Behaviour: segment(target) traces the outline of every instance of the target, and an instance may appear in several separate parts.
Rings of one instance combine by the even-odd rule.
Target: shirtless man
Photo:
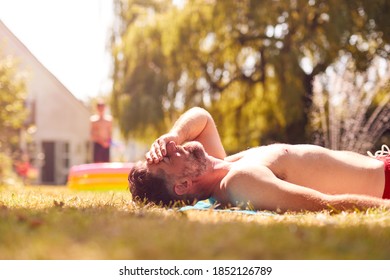
[[[105,114],[105,105],[103,101],[99,101],[96,108],[97,110],[97,114],[90,117],[91,125],[91,139],[93,143],[93,162],[97,163],[100,162],[109,162],[110,154],[110,146],[112,131],[112,117]]]
[[[375,207],[384,207],[390,209],[390,156],[382,156],[381,160],[346,151],[334,151],[312,145],[298,145],[276,144],[254,148],[227,157],[212,117],[208,112],[200,108],[192,108],[183,114],[176,122],[171,130],[157,139],[146,154],[146,162],[138,162],[129,174],[130,190],[136,200],[146,200],[157,203],[169,204],[174,201],[184,201],[189,203],[211,197],[224,206],[236,206],[259,210],[284,211],[318,211],[326,209],[346,210],[351,209],[365,209]]]

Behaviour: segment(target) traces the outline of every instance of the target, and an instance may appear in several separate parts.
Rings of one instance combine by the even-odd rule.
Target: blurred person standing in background
[[[112,117],[105,113],[106,105],[101,99],[96,104],[97,114],[91,116],[90,121],[91,119],[91,139],[93,143],[93,163],[106,162],[110,162],[110,147],[112,135]]]

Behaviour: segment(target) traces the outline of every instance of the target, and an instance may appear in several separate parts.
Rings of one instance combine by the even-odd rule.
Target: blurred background
[[[91,162],[90,117],[98,99],[104,99],[109,106],[109,112],[113,117],[114,128],[111,161],[134,161],[140,159],[155,137],[167,131],[180,114],[192,106],[202,106],[209,110],[214,117],[227,152],[233,153],[249,147],[277,142],[318,144],[333,149],[343,149],[364,153],[374,151],[390,141],[390,2],[386,0],[262,0],[225,0],[121,0],[51,1],[5,0],[0,3],[0,183],[13,184],[17,174],[29,183],[64,185],[70,166]]]

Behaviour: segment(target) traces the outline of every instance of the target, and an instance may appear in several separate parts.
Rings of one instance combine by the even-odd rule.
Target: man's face
[[[156,174],[160,170],[164,171],[168,180],[173,179],[180,179],[185,177],[193,179],[201,175],[206,170],[207,164],[207,160],[206,153],[203,147],[199,142],[194,141],[186,143],[182,147],[181,145],[177,145],[173,142],[169,142],[166,147],[166,151],[167,153],[163,160],[157,164],[153,163],[148,165],[148,167],[151,172]]]
[[[104,113],[105,109],[105,105],[103,104],[98,104],[96,108],[97,108],[97,112],[101,115]]]

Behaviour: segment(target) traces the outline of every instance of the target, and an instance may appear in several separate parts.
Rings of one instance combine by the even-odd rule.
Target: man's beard
[[[186,166],[183,176],[189,176],[195,178],[199,176],[206,171],[207,167],[207,160],[205,152],[202,146],[198,145],[197,145],[186,144],[182,146],[190,153],[190,159]]]

